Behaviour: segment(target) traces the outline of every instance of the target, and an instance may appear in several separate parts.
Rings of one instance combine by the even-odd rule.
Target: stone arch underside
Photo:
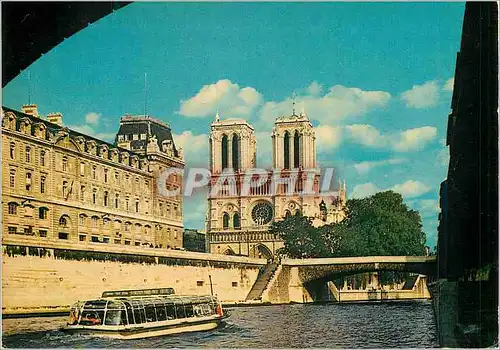
[[[308,283],[321,280],[328,281],[340,277],[370,272],[385,271],[395,271],[417,273],[429,276],[435,275],[436,266],[435,262],[427,262],[425,263],[377,263],[355,264],[316,265],[306,266],[298,266],[299,270],[299,278],[304,283]]]
[[[254,258],[269,259],[273,257],[273,253],[271,251],[266,245],[260,243],[255,245],[250,249],[249,253],[249,257]]]

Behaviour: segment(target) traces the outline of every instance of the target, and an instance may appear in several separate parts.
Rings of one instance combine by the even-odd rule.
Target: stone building
[[[283,241],[267,232],[271,223],[298,212],[311,218],[315,226],[341,221],[345,217],[344,209],[346,198],[345,182],[333,196],[320,193],[320,171],[316,163],[316,140],[313,126],[305,113],[277,118],[272,132],[273,158],[273,169],[278,170],[282,179],[296,177],[295,186],[289,194],[290,185],[282,183],[274,188],[271,180],[274,174],[272,170],[268,170],[268,180],[261,186],[244,191],[243,186],[246,171],[257,167],[256,162],[257,145],[253,127],[246,121],[239,119],[220,120],[217,112],[216,119],[211,125],[210,140],[210,167],[211,173],[210,190],[222,183],[221,190],[211,194],[208,199],[207,228],[207,237],[210,253],[241,255],[263,258],[271,258],[283,245]],[[312,190],[307,194],[301,194],[308,183],[313,183]]]
[[[61,113],[53,113],[44,118],[39,115],[36,105],[24,105],[21,112],[3,106],[2,111],[2,205],[3,235],[8,241],[41,244],[55,246],[59,243],[76,245],[109,244],[111,249],[120,245],[155,247],[159,249],[182,247],[182,197],[164,197],[159,193],[157,183],[160,173],[167,167],[184,168],[184,162],[181,150],[176,148],[168,125],[148,116],[122,116],[116,140],[117,146],[63,127]],[[182,176],[171,176],[167,180],[167,187],[182,187]]]
[[[188,251],[199,252],[206,253],[206,237],[205,232],[194,229],[185,229],[183,232],[183,248]]]

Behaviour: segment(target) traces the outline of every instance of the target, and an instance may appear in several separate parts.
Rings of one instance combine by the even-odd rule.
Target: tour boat
[[[124,339],[135,339],[187,332],[210,330],[216,328],[226,316],[218,299],[213,296],[187,296],[175,295],[173,288],[117,291],[108,291],[103,293],[101,298],[96,300],[79,301],[71,307],[68,321],[64,331],[76,331],[101,336]]]

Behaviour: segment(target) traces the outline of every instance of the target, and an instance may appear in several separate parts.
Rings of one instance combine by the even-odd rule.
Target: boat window
[[[166,309],[164,305],[157,305],[156,308],[156,312],[158,321],[163,321],[167,320],[167,316]]]
[[[143,308],[139,308],[139,306],[135,306],[133,312],[134,310],[134,315],[136,325],[137,324],[146,322],[145,321],[145,317]]]
[[[108,310],[106,314],[105,323],[107,325],[118,325],[123,324],[122,318],[121,313],[122,315],[122,311],[118,310]]]
[[[85,304],[85,309],[105,309],[108,301],[106,300],[90,300],[92,301],[87,301]]]
[[[155,322],[157,321],[155,309],[154,305],[147,305],[145,308],[146,321],[149,322]]]
[[[131,324],[135,324],[135,322],[132,307],[130,303],[129,302],[125,302],[126,310],[128,318],[128,323]]]
[[[203,304],[202,307],[203,311],[203,315],[207,316],[212,314],[213,313],[211,309],[210,304]]]
[[[194,305],[193,307],[194,315],[197,317],[202,317],[203,315],[203,311],[202,306],[204,305],[200,304],[198,305]]]
[[[109,301],[107,305],[107,308],[108,310],[113,309],[124,309],[124,304],[122,302],[116,301]]]
[[[177,304],[176,306],[175,304],[176,314],[177,314],[177,318],[185,318],[186,316],[186,314],[185,309],[183,304]]]
[[[177,318],[176,309],[175,311],[175,306],[172,304],[168,304],[166,310],[167,308],[167,317],[169,320],[171,319],[175,319]]]
[[[88,326],[97,325],[101,325],[104,315],[104,310],[89,310],[85,309],[82,313],[82,315],[79,324],[82,325],[90,325]]]
[[[187,304],[189,305],[185,305],[186,318],[187,317],[194,317],[194,312],[193,305],[191,304]]]

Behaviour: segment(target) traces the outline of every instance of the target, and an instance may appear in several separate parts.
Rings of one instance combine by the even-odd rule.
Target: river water
[[[58,329],[65,325],[66,317],[55,317],[8,319],[2,320],[3,347],[44,348],[68,347],[73,348],[91,347],[106,348],[198,348],[202,347],[215,348],[234,348],[238,347],[251,348],[308,348],[312,347],[333,348],[421,348],[438,347],[436,330],[431,301],[402,301],[382,303],[323,304],[303,304],[229,308],[231,315],[220,327],[213,331],[182,334],[136,340],[116,340],[63,333]]]

